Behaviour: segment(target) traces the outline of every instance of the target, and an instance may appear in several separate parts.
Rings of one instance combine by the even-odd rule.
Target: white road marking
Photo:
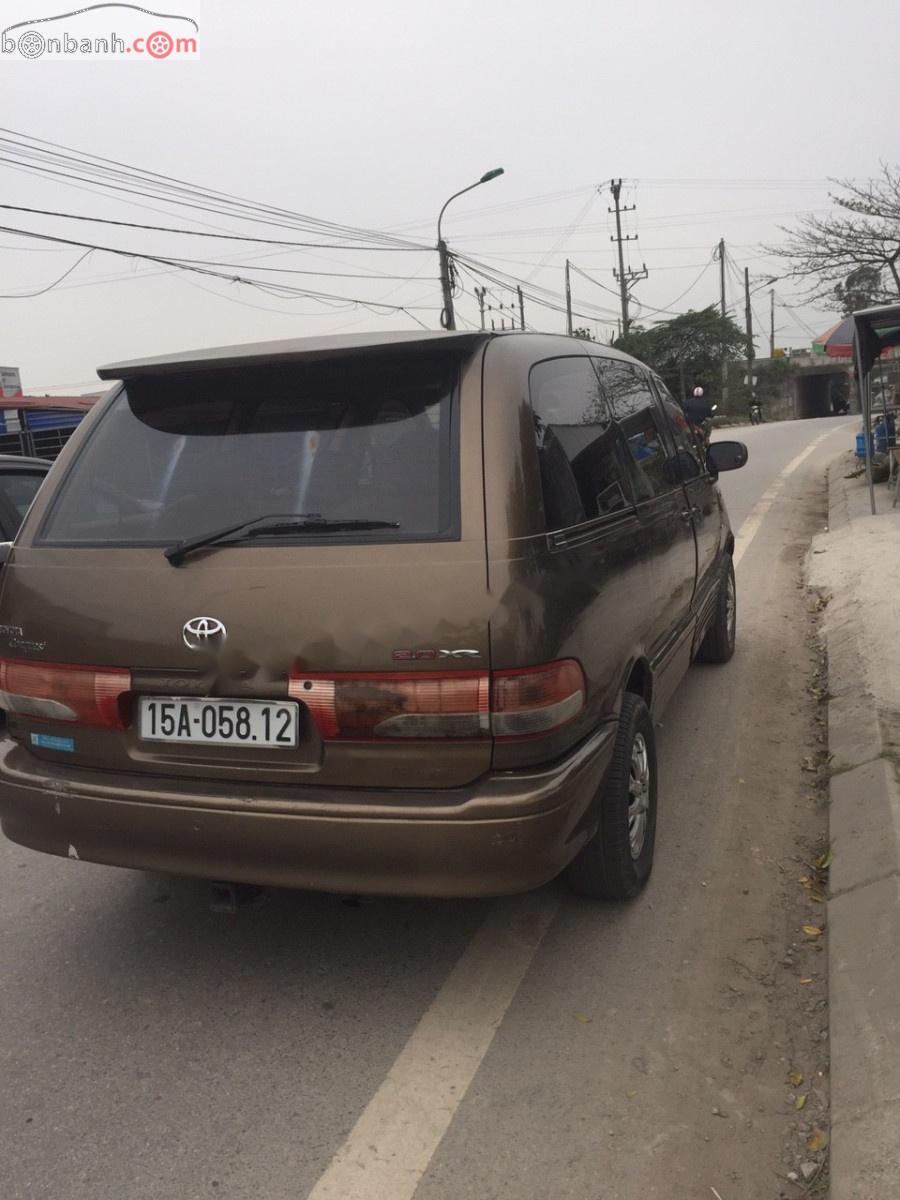
[[[837,431],[845,431],[846,427],[842,425],[831,429],[819,436],[803,451],[788,463],[761,497],[742,524],[735,537],[735,547],[733,557],[733,562],[736,569],[788,478],[824,440]]]
[[[467,1091],[562,901],[559,890],[543,890],[496,902],[337,1153],[308,1196],[306,1200],[411,1200]],[[736,535],[734,562],[738,565],[787,479],[833,430],[828,430],[788,464],[756,504]]]
[[[309,1195],[307,1200],[410,1200],[448,1128],[561,903],[560,891],[545,889],[496,902],[334,1158]]]

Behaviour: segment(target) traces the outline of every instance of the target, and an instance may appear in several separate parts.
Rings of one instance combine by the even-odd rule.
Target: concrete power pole
[[[720,270],[720,314],[723,324],[723,342],[721,360],[721,378],[722,406],[723,412],[727,411],[728,391],[728,361],[724,344],[724,323],[727,315],[725,281],[725,270],[726,266],[724,238],[721,238],[718,245],[718,258]]]
[[[620,202],[622,179],[611,181],[611,191],[614,201],[614,208],[608,208],[608,212],[615,214],[616,224],[616,235],[609,238],[617,244],[619,270],[613,274],[619,281],[623,337],[627,334],[630,326],[630,320],[628,312],[629,298],[629,284],[648,277],[648,272],[645,263],[640,272],[625,269],[623,246],[624,242],[637,240],[637,235],[622,235],[621,224],[621,213],[635,210],[636,205],[622,206]]]
[[[770,289],[770,358],[774,358],[775,352],[775,296],[774,289]]]
[[[753,361],[755,356],[752,323],[752,312],[750,300],[749,269],[745,267],[744,275],[745,291],[746,348],[746,358],[747,382],[750,394],[750,401],[754,400],[753,372]]]
[[[440,274],[443,302],[443,307],[440,317],[443,328],[447,330],[456,330],[456,325],[452,294],[450,256],[446,242],[442,238],[438,242],[438,247],[440,266]]]
[[[485,300],[486,288],[476,286],[475,290],[475,294],[478,302],[480,315],[480,327],[483,331],[485,328]]]
[[[521,286],[517,286],[517,290],[519,310],[520,328],[523,332],[525,328],[524,307],[524,303],[522,290]]]
[[[566,308],[566,332],[570,337],[573,333],[573,323],[572,304],[570,274],[570,262],[566,258],[565,265],[565,286]]]

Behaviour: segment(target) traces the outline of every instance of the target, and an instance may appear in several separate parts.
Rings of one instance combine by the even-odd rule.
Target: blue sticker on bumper
[[[65,752],[74,752],[75,748],[75,742],[74,738],[62,737],[37,733],[32,733],[30,736],[31,744],[41,748]]]

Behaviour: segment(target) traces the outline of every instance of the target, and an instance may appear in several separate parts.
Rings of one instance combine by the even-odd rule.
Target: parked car
[[[40,494],[4,571],[0,624],[0,702],[9,719],[0,747],[0,814],[5,835],[27,847],[91,861],[245,882],[355,892],[449,896],[509,893],[538,886],[564,870],[581,893],[612,898],[632,897],[650,874],[658,802],[654,725],[694,657],[724,663],[733,653],[735,633],[734,541],[714,475],[747,460],[740,442],[716,443],[704,458],[661,380],[637,361],[607,347],[549,334],[404,333],[266,343],[118,364],[99,373],[122,382],[85,420],[62,453],[52,486]]]
[[[16,536],[23,520],[52,463],[48,460],[37,458],[28,458],[16,455],[0,455],[0,541],[12,541]]]

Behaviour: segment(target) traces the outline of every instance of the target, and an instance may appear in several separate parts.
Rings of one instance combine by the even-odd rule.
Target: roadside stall
[[[862,417],[866,477],[869,490],[871,512],[875,514],[876,508],[873,473],[873,458],[877,452],[887,454],[889,462],[889,478],[894,487],[894,505],[897,501],[900,472],[895,476],[897,449],[896,429],[900,412],[885,382],[882,367],[884,357],[894,347],[900,345],[900,303],[860,311],[853,314],[853,348]]]

